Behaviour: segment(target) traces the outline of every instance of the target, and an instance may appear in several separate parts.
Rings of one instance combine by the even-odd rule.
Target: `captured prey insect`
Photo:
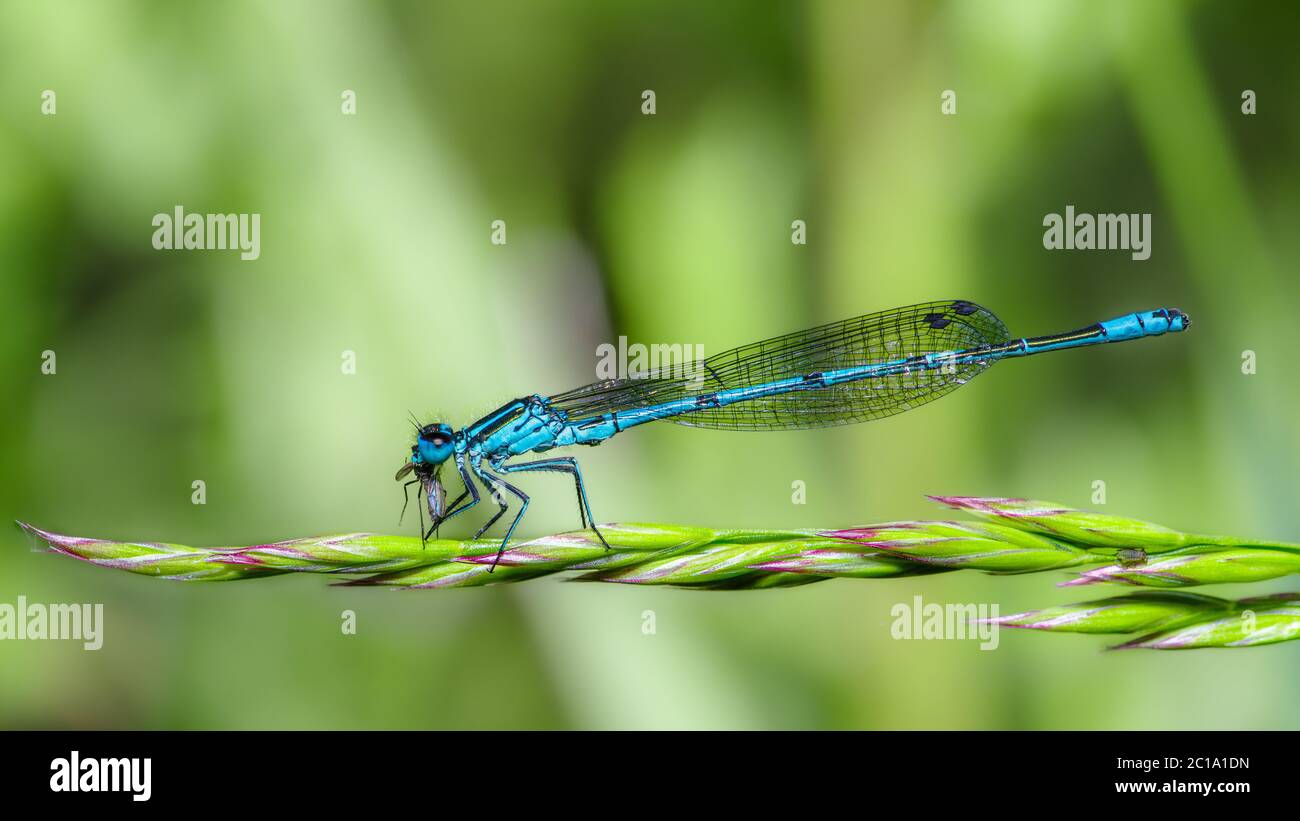
[[[757,342],[696,361],[654,371],[643,377],[602,381],[552,396],[533,395],[513,400],[460,431],[440,422],[419,426],[409,459],[396,474],[398,481],[414,473],[407,485],[419,483],[433,521],[425,539],[441,524],[480,502],[476,481],[490,492],[499,509],[475,534],[476,539],[508,511],[507,493],[522,503],[502,541],[492,568],[499,561],[528,506],[529,497],[502,475],[535,471],[568,473],[574,480],[582,528],[590,527],[607,549],[609,545],[596,527],[578,463],[570,456],[511,463],[517,457],[572,445],[598,445],[623,430],[662,419],[693,427],[754,431],[816,428],[873,420],[909,410],[951,392],[1000,359],[1183,331],[1191,320],[1178,309],[1160,309],[1128,314],[1067,333],[1012,340],[1005,325],[989,310],[964,299],[925,303],[858,317]],[[438,472],[448,459],[452,459],[466,489],[448,506]]]

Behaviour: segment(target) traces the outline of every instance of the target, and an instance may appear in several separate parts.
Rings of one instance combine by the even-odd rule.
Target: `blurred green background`
[[[1062,331],[1131,310],[1174,305],[1196,320],[1188,335],[1006,363],[942,402],[879,423],[813,432],[744,434],[652,425],[580,455],[599,518],[738,526],[840,526],[944,514],[924,493],[1019,495],[1090,507],[1094,480],[1107,482],[1107,510],[1190,530],[1300,540],[1296,285],[1300,180],[1295,47],[1300,21],[1286,5],[1149,2],[654,3],[7,2],[0,6],[0,395],[0,514],[76,535],[238,545],[323,532],[396,530],[401,495],[391,476],[409,450],[407,411],[461,425],[515,396],[592,382],[598,344],[617,340],[702,344],[707,353],[822,322],[933,298],[969,298],[995,309],[1018,336]],[[0,726],[19,728],[1300,728],[1300,648],[1104,654],[1104,638],[1007,633],[994,653],[971,641],[892,641],[889,608],[898,601],[997,602],[1003,613],[1088,598],[1053,586],[1064,574],[998,578],[968,573],[741,594],[537,582],[494,589],[409,593],[329,588],[321,578],[281,578],[225,585],[163,583],[35,553],[15,528],[0,540],[0,601],[104,602],[105,648],[86,653],[77,642],[0,642]],[[180,204],[192,212],[260,212],[262,256],[153,250],[151,218]],[[1071,204],[1082,212],[1151,212],[1153,253],[1044,251],[1042,218]],[[526,535],[575,526],[569,483],[545,476],[523,483],[533,497]],[[1297,588],[1287,583],[1206,590],[1226,596]],[[958,92],[958,115],[940,115],[942,90]],[[789,242],[793,219],[808,221],[808,245]],[[340,634],[342,610],[357,611],[358,635]],[[1242,89],[1258,93],[1258,115],[1240,113]],[[40,114],[42,90],[57,92],[57,115]],[[507,221],[508,245],[489,243],[495,219]],[[43,350],[57,352],[57,375],[40,374]],[[190,504],[193,480],[207,482],[207,505]],[[340,113],[343,90],[357,92],[357,114]],[[1258,374],[1241,373],[1245,349],[1258,353]],[[640,113],[644,89],[657,92],[657,113]],[[791,504],[793,481],[807,482],[807,504]],[[340,372],[344,350],[356,352],[357,374]],[[641,633],[645,610],[656,612],[657,634]]]

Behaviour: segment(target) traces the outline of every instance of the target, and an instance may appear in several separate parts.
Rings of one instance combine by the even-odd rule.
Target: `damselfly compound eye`
[[[431,423],[421,428],[419,432],[419,438],[439,444],[445,444],[452,439],[452,430],[450,426],[444,423]]]

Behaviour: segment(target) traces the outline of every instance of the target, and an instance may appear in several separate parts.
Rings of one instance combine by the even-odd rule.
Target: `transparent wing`
[[[1006,326],[989,310],[967,301],[951,300],[927,303],[871,314],[765,340],[692,362],[660,370],[641,378],[603,381],[550,397],[551,404],[577,418],[644,407],[715,391],[755,386],[811,373],[901,360],[920,355],[995,346],[1010,341]],[[893,415],[926,403],[955,389],[988,367],[988,360],[979,360],[947,368],[915,370],[909,373],[743,401],[723,407],[703,408],[669,420],[687,426],[741,430],[799,429],[849,424]]]

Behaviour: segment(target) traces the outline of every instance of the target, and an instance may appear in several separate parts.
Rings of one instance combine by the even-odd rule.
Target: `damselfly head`
[[[453,453],[454,431],[450,426],[443,423],[431,423],[420,428],[417,434],[416,441],[412,448],[412,462],[417,464],[440,465]]]

